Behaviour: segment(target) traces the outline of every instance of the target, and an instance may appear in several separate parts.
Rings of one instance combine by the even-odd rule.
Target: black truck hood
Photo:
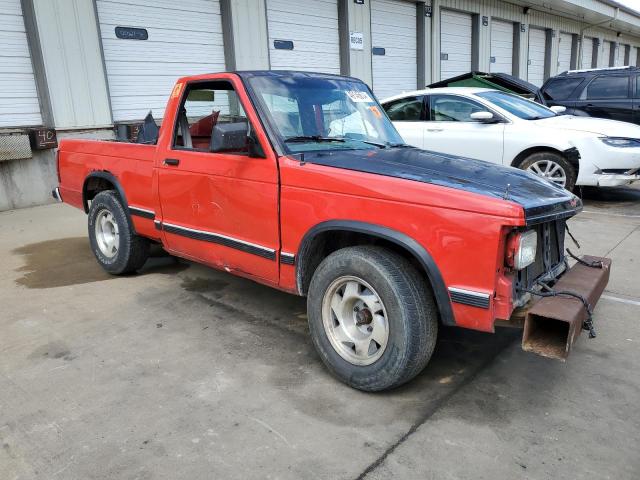
[[[366,155],[362,150],[334,150],[318,152],[308,152],[304,154],[304,161],[315,164],[399,178],[426,183],[462,190],[517,203],[523,207],[527,224],[534,224],[575,215],[582,209],[582,202],[573,194],[537,176],[515,168],[497,165],[482,161],[427,151],[411,147],[377,149],[367,151]]]

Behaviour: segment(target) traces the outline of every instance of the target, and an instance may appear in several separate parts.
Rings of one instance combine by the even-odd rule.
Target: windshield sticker
[[[171,98],[178,98],[180,95],[182,90],[183,84],[184,83],[177,83],[174,87],[174,88],[171,94]]]
[[[382,118],[382,115],[377,106],[373,105],[375,106],[370,106],[369,108],[378,119]]]
[[[359,91],[346,91],[346,93],[350,99],[354,102],[358,103],[360,102],[369,103],[373,103],[373,99],[369,96],[367,92]]]

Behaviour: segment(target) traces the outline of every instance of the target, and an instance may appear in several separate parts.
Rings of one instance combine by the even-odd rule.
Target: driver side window
[[[486,111],[485,107],[478,103],[465,98],[451,95],[432,95],[429,97],[430,111],[430,121],[441,122],[473,122],[471,114],[477,112]]]
[[[247,137],[249,133],[249,123],[238,97],[231,83],[226,81],[217,81],[213,82],[199,83],[188,86],[180,107],[175,127],[173,146],[175,149],[234,154],[247,154],[248,150]]]

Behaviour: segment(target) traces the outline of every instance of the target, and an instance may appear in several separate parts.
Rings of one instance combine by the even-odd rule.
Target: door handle
[[[444,130],[442,129],[427,129],[428,132],[441,132]]]
[[[163,161],[164,165],[171,166],[175,166],[179,165],[180,161],[179,159],[169,158],[168,158]]]

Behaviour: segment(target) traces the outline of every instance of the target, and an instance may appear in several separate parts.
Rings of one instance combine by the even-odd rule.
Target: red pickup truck
[[[396,387],[422,371],[433,351],[439,324],[491,332],[500,324],[524,326],[523,348],[548,356],[564,359],[581,328],[592,330],[591,312],[608,279],[610,260],[585,257],[569,269],[564,247],[566,221],[583,207],[578,197],[539,178],[516,169],[416,149],[405,144],[367,86],[358,79],[316,73],[259,71],[192,76],[178,80],[170,96],[159,133],[153,121],[147,122],[139,143],[62,139],[58,155],[59,184],[53,196],[88,213],[89,241],[99,263],[112,275],[138,271],[147,259],[150,243],[159,243],[171,254],[208,265],[295,294],[307,296],[309,326],[318,354],[334,375],[355,388],[372,391]]]

